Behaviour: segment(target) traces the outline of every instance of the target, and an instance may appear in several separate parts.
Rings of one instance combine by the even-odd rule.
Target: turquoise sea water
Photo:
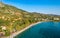
[[[60,22],[43,22],[38,24],[37,24],[28,29],[15,37],[16,38],[60,38]]]

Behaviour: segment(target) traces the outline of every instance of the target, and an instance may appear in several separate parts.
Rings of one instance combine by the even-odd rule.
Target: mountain
[[[28,12],[21,9],[19,9],[15,7],[10,5],[8,5],[1,2],[0,2],[0,34],[1,34],[1,31],[4,36],[7,36],[10,35],[12,33],[20,30],[24,28],[30,24],[35,22],[37,22],[37,18],[40,16],[38,14],[33,14],[33,13]],[[4,33],[6,33],[4,34]],[[0,36],[1,36],[1,35]]]
[[[47,15],[47,14],[40,14],[40,13],[33,12],[33,13],[28,12],[21,9],[19,9],[13,6],[15,6],[8,5],[1,2],[0,2],[0,35],[2,31],[2,33],[6,33],[2,35],[7,36],[10,35],[12,33],[16,32],[16,31],[20,31],[20,30],[33,23],[38,22],[38,21],[47,21],[48,20],[50,21],[50,20],[54,20],[54,18],[59,18],[60,19],[60,16],[55,16],[53,15],[51,16],[51,15]],[[5,29],[2,29],[5,28]],[[0,36],[1,36],[1,35]]]

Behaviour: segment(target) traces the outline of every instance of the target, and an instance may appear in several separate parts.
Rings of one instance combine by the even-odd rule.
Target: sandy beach
[[[4,38],[13,38],[24,31],[33,26],[39,23],[42,23],[40,22],[36,22],[38,23],[34,23],[30,25],[19,31],[14,33],[7,37]]]

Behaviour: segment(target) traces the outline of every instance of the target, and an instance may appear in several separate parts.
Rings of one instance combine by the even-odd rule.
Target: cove
[[[60,22],[43,22],[38,24],[37,24],[26,30],[15,37],[13,38],[60,38]]]

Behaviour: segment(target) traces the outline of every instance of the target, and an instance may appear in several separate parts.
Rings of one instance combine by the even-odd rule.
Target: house
[[[2,20],[3,19],[6,17],[2,16]]]
[[[59,18],[54,18],[54,20],[59,20]]]
[[[5,32],[0,32],[0,36],[4,36],[5,34]]]
[[[1,26],[2,30],[6,30],[6,27],[5,26]]]

